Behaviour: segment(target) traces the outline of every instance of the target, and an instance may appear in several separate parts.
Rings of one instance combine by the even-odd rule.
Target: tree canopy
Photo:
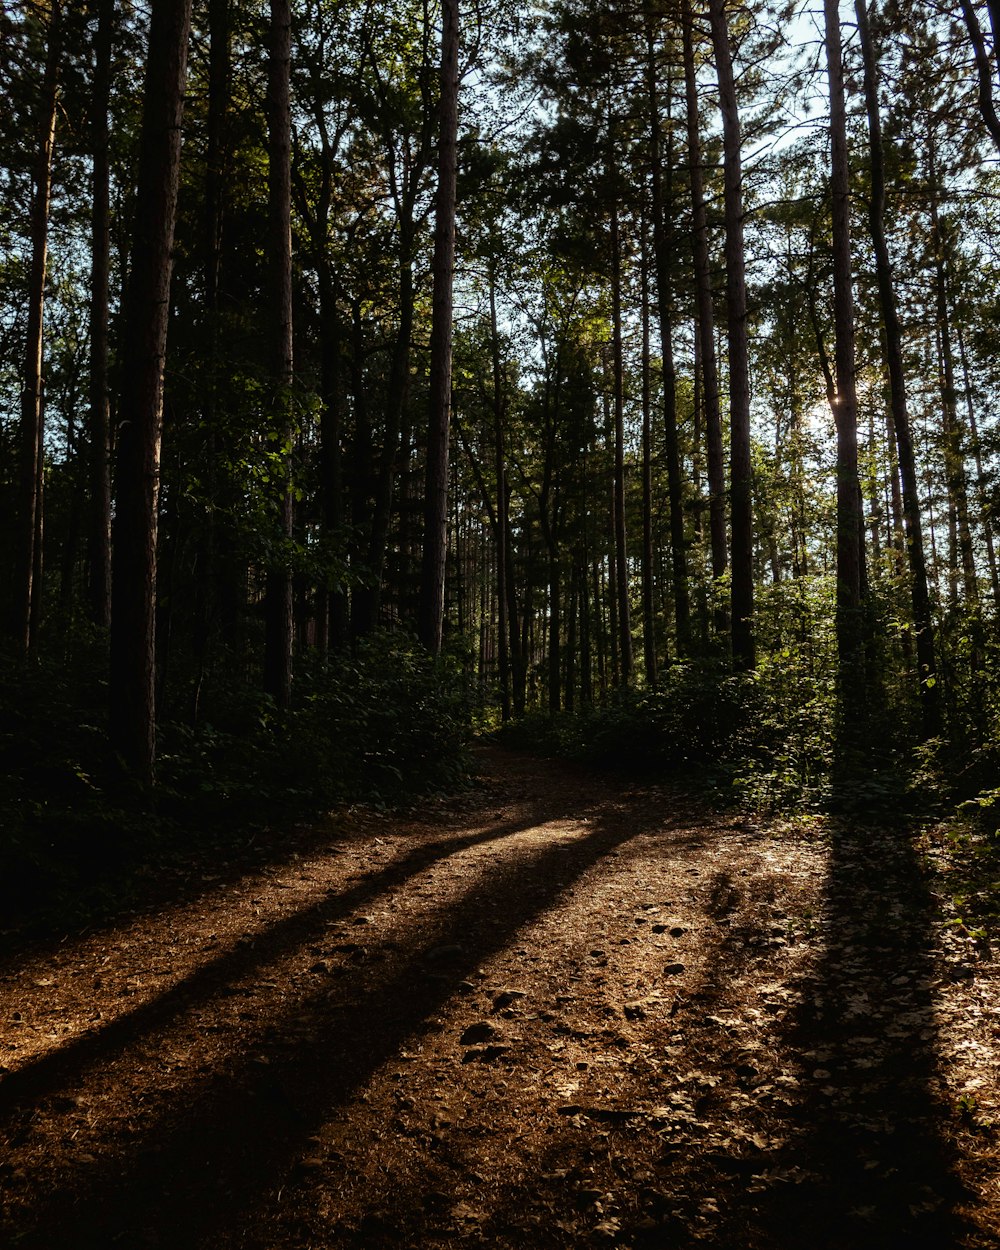
[[[0,551],[11,689],[39,664],[110,685],[88,705],[109,715],[115,767],[148,788],[156,780],[156,722],[178,741],[300,713],[370,655],[450,674],[480,722],[630,709],[650,754],[723,756],[759,792],[817,795],[873,752],[899,762],[921,749],[967,760],[970,793],[984,789],[997,763],[1000,444],[997,421],[997,51],[987,6],[828,1],[821,17],[798,5],[554,0],[529,6],[426,0],[315,0],[286,9],[236,0],[153,0],[148,9],[105,1],[14,0],[4,8],[0,326]],[[725,747],[707,725],[729,715]],[[684,743],[685,706],[700,724]]]

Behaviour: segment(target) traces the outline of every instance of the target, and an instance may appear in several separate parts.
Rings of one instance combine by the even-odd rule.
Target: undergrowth
[[[573,759],[635,775],[680,779],[713,801],[765,815],[830,812],[865,821],[928,820],[957,810],[1000,825],[1000,789],[989,788],[990,769],[997,766],[997,748],[986,742],[973,752],[967,743],[939,737],[916,746],[913,716],[884,705],[868,709],[866,718],[846,728],[840,724],[833,683],[779,658],[749,673],[734,674],[711,662],[676,664],[662,674],[657,689],[617,694],[602,706],[554,714],[536,712],[498,731],[498,739],[510,746]]]
[[[160,723],[157,787],[148,795],[125,782],[105,738],[107,690],[104,647],[95,639],[69,662],[47,657],[28,667],[0,656],[0,905],[8,917],[42,902],[58,906],[83,892],[106,889],[120,898],[132,871],[148,871],[151,863],[200,844],[224,859],[228,844],[258,827],[356,802],[385,807],[422,793],[458,787],[468,778],[470,709],[457,664],[430,659],[417,645],[378,636],[353,655],[298,665],[293,706],[282,712],[262,693],[224,673],[202,693],[198,722],[178,717]],[[163,701],[173,709],[191,701],[169,690]]]

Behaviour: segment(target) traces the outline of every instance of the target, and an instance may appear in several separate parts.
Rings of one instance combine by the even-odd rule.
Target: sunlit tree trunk
[[[835,342],[835,389],[832,402],[837,434],[837,603],[836,626],[841,693],[845,722],[853,724],[862,710],[864,695],[861,546],[861,499],[858,468],[857,397],[855,375],[854,314],[850,228],[849,178],[845,96],[838,0],[825,0],[825,24],[831,116],[830,120]]]
[[[980,435],[975,408],[963,333],[959,325],[957,331],[960,359],[963,371],[963,385],[976,473],[976,487],[982,513],[982,528],[986,547],[992,594],[995,605],[1000,605],[1000,572],[998,568],[992,520],[986,509],[987,490]]]

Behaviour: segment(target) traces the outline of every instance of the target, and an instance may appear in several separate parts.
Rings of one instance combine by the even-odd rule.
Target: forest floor
[[[80,933],[6,932],[0,977],[0,1245],[33,1250],[335,1250],[339,1247],[717,1247],[721,1250],[994,1247],[1000,1244],[1000,981],[988,946],[950,921],[947,863],[928,839],[817,822],[762,823],[715,814],[673,787],[637,787],[560,764],[483,749],[476,788],[399,816],[354,809],[309,825],[259,836],[223,866],[209,856],[149,874],[146,899]]]

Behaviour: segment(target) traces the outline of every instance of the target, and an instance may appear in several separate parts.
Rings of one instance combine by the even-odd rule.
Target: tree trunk
[[[963,444],[958,412],[945,251],[946,243],[939,213],[938,201],[940,193],[933,132],[929,130],[928,139],[930,210],[938,341],[939,370],[946,481],[950,505],[956,517],[958,553],[961,565],[964,596],[969,606],[979,606],[979,593],[971,530],[968,483]]]
[[[624,368],[622,334],[621,279],[621,251],[618,204],[615,198],[611,216],[612,350],[614,466],[613,483],[613,515],[616,579],[616,601],[621,685],[626,688],[631,682],[633,663],[625,505],[624,434]]]
[[[342,387],[342,328],[333,276],[328,260],[324,256],[320,272],[321,406],[320,421],[320,462],[323,523],[327,542],[337,541],[343,530]],[[327,645],[334,650],[340,650],[346,643],[347,627],[346,597],[342,586],[323,587],[327,625]]]
[[[876,262],[876,272],[885,335],[886,357],[890,386],[891,425],[894,432],[901,481],[906,550],[909,568],[924,736],[933,736],[940,731],[940,692],[938,687],[934,634],[924,552],[918,482],[907,398],[901,336],[893,272],[884,229],[885,183],[881,122],[878,100],[878,69],[865,0],[854,0],[864,64],[864,81],[871,161],[871,189],[869,224]]]
[[[677,424],[676,377],[673,348],[672,319],[674,243],[667,219],[672,212],[671,196],[664,202],[661,132],[655,46],[652,22],[646,21],[646,73],[651,179],[651,206],[653,221],[653,242],[656,265],[662,369],[663,373],[664,453],[666,458],[672,579],[677,651],[682,656],[690,652],[691,635],[687,559],[684,529],[683,497]],[[672,154],[668,152],[668,177],[672,176]]]
[[[725,479],[718,368],[715,341],[715,326],[707,216],[704,195],[697,87],[690,0],[685,0],[682,17],[687,129],[692,205],[692,234],[697,320],[697,336],[703,386],[709,501],[709,519],[712,577],[717,581],[724,576],[728,561],[725,504]],[[714,623],[718,633],[729,631],[725,612],[718,612]]]
[[[290,0],[271,0],[268,81],[268,138],[269,240],[271,283],[272,382],[279,440],[285,449],[277,502],[279,539],[284,547],[290,546],[293,532],[293,494],[291,484],[291,445],[293,425],[291,396],[293,371],[291,223],[291,128],[290,101],[291,19]],[[288,706],[291,697],[293,629],[293,578],[285,551],[270,566],[266,578],[264,688],[280,708]]]
[[[510,545],[509,518],[504,441],[504,417],[505,409],[501,357],[497,315],[495,274],[492,262],[489,271],[489,289],[492,375],[494,469],[497,495],[496,520],[496,567],[498,610],[498,678],[500,690],[502,723],[507,723],[511,718],[511,644],[517,636],[509,630],[511,618],[516,619],[516,599],[509,603],[508,596],[517,593],[508,574],[508,558]]]
[[[110,253],[110,221],[109,120],[112,42],[114,10],[113,0],[100,0],[94,48],[95,63],[91,123],[93,169],[92,174],[90,333],[89,424],[90,460],[90,506],[88,530],[87,586],[90,620],[101,629],[107,628],[110,622],[111,565],[110,538],[111,525],[110,420],[108,341]]]
[[[657,681],[657,666],[655,626],[653,567],[652,479],[650,320],[648,257],[645,221],[642,227],[641,287],[642,379],[642,547],[641,567],[644,670],[647,688],[655,688]]]
[[[43,328],[53,150],[57,112],[61,14],[58,0],[53,0],[48,13],[45,63],[37,104],[36,145],[30,223],[31,253],[29,271],[26,337],[21,378],[21,450],[19,496],[19,530],[16,549],[14,599],[10,630],[18,649],[26,658],[34,648],[33,620],[37,620],[40,592],[42,505],[40,488],[44,459]]]
[[[418,632],[424,645],[434,656],[440,652],[442,642],[447,541],[447,498],[452,359],[459,74],[459,0],[442,0],[442,31],[440,85],[440,137],[434,244],[429,414],[425,495],[425,522]]]
[[[218,414],[218,392],[220,376],[220,297],[225,188],[225,138],[231,79],[231,29],[230,0],[211,0],[209,7],[209,65],[204,207],[206,356],[203,407],[206,442],[205,485],[207,495],[198,542],[197,573],[197,599],[194,644],[198,675],[194,701],[194,720],[198,719],[201,689],[209,660],[210,641],[218,613],[219,600],[218,581],[232,575],[219,558],[218,514],[225,512],[220,489],[220,437]]]
[[[117,493],[114,521],[110,683],[110,733],[112,745],[128,771],[146,786],[152,785],[155,761],[154,675],[157,525],[164,365],[170,296],[171,260],[176,210],[191,0],[162,0],[152,8],[145,82],[134,235],[127,305],[119,418]]]
[[[858,461],[857,402],[855,375],[854,312],[849,214],[849,178],[844,81],[838,0],[825,0],[826,41],[831,112],[830,121],[835,343],[835,387],[832,404],[837,434],[837,597],[836,624],[841,699],[845,725],[855,728],[864,704],[864,668],[862,650],[861,566],[859,536],[861,524]]]
[[[752,517],[749,374],[747,335],[747,309],[742,192],[741,131],[724,0],[710,0],[709,9],[718,78],[723,129],[728,337],[730,390],[731,602],[733,663],[738,670],[751,670],[755,664],[753,576],[753,521]]]
[[[976,62],[979,101],[981,114],[995,144],[1000,152],[1000,119],[997,114],[993,98],[993,77],[983,33],[973,3],[969,0],[960,0],[962,10]]]
[[[982,515],[982,525],[990,573],[991,589],[995,607],[1000,606],[1000,584],[992,521],[987,509],[987,491],[980,436],[977,421],[963,333],[959,325],[957,332],[960,359],[963,371],[963,386],[976,473],[976,491]]]

